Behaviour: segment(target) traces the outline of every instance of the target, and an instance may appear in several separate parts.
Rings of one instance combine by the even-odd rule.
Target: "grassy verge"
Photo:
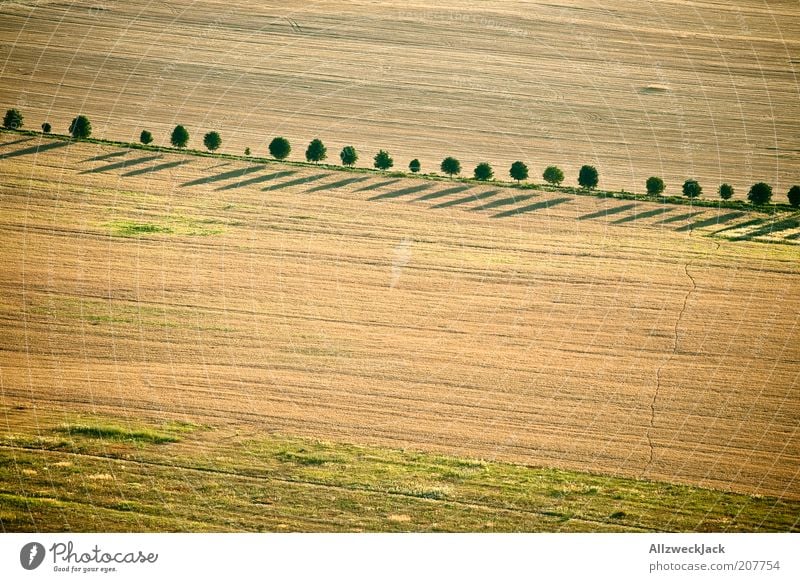
[[[481,181],[465,177],[446,177],[441,175],[392,171],[383,171],[371,168],[357,167],[349,167],[338,165],[287,160],[279,161],[269,158],[231,154],[190,149],[169,147],[133,142],[125,142],[95,138],[77,139],[67,135],[53,134],[44,134],[38,131],[0,129],[0,132],[43,137],[54,140],[73,141],[163,153],[171,153],[219,159],[314,168],[332,171],[375,175],[382,176],[470,184],[489,184],[505,188],[523,190],[537,190],[603,198],[611,198],[665,204],[686,205],[695,207],[744,210],[769,214],[777,212],[796,212],[797,209],[788,204],[780,203],[756,206],[741,200],[716,200],[700,198],[693,199],[677,196],[653,196],[646,194],[618,191],[538,184],[530,182],[523,183],[499,180]]]
[[[6,428],[0,435],[0,526],[5,531],[594,531],[797,531],[800,503],[679,485],[384,448],[312,440],[180,423],[147,423],[86,415],[67,423],[41,412],[17,407],[5,409]]]

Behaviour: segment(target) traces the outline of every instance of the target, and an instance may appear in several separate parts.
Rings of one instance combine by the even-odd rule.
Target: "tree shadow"
[[[612,221],[611,224],[621,224],[638,220],[655,216],[663,215],[673,211],[675,209],[669,208],[657,208],[652,210],[637,213]]]
[[[684,232],[693,230],[697,228],[701,228],[725,223],[745,215],[743,212],[733,212],[727,214],[714,216],[714,217],[699,221],[676,228],[674,232]]]
[[[491,216],[491,218],[502,218],[521,214],[538,210],[552,207],[572,200],[572,198],[568,198],[558,198],[546,200],[521,207],[502,212]]]
[[[169,162],[149,167],[131,171],[121,175],[125,177],[130,177],[169,169],[190,163],[190,160],[178,160],[180,161]]]
[[[400,181],[400,179],[395,179],[376,183],[365,186],[356,190],[356,192],[361,192],[374,190],[384,186],[387,186],[396,183]]]
[[[280,171],[271,174],[267,174],[221,186],[216,189],[218,191],[222,191],[244,187],[255,184],[258,184],[278,178],[290,176],[296,174],[296,171]]]
[[[126,150],[124,151],[118,151],[106,154],[99,155],[94,157],[81,160],[81,163],[101,161],[118,157],[123,156],[130,152]]]
[[[404,188],[394,191],[378,195],[368,198],[369,201],[373,201],[383,199],[387,199],[396,198],[423,191],[432,187],[434,185],[427,183],[426,183]]]
[[[731,238],[730,240],[735,241],[749,240],[755,237],[779,233],[780,232],[800,227],[800,220],[795,217],[780,220],[740,236]]]
[[[461,185],[430,193],[424,195],[414,199],[413,202],[430,200],[465,191],[471,188],[473,186],[465,185]]]
[[[745,228],[751,226],[762,225],[766,220],[762,218],[756,218],[740,223],[725,227],[721,229],[715,231],[711,234],[718,234],[732,230],[741,228]]]
[[[279,184],[272,185],[262,189],[262,191],[270,191],[277,190],[293,186],[301,185],[322,179],[331,175],[330,173],[326,173],[322,174],[317,174],[300,178]]]
[[[195,186],[205,184],[237,178],[246,175],[262,170],[267,166],[263,165],[258,165],[238,169],[203,178],[200,178],[181,184],[181,187]]]
[[[365,181],[369,179],[369,176],[363,176],[357,177],[344,179],[339,181],[327,184],[320,185],[307,190],[308,193],[340,188],[348,185]]]
[[[469,196],[437,204],[430,207],[432,209],[444,208],[467,203],[482,200],[494,196],[500,192],[500,190],[492,190],[479,193],[476,193]]]
[[[31,141],[34,139],[31,137],[26,137],[28,138],[24,138],[8,142],[2,143],[0,143],[0,147],[5,147],[14,145]]]
[[[636,208],[637,204],[629,204],[608,208],[595,212],[578,217],[577,220],[586,220],[590,219],[599,218],[624,212],[631,209]]]
[[[80,174],[98,173],[102,173],[118,169],[126,168],[131,166],[145,163],[163,158],[163,155],[157,155],[155,156],[150,156],[128,160],[82,171]]]
[[[483,205],[468,209],[471,211],[481,211],[503,206],[514,204],[525,201],[536,196],[537,195],[532,194],[528,195],[517,195],[493,201]]]
[[[0,159],[6,159],[25,155],[42,153],[46,151],[63,147],[70,145],[70,142],[66,141],[58,141],[45,144],[42,144],[25,148],[11,152],[0,154]]]
[[[699,211],[695,212],[686,213],[681,215],[676,215],[660,221],[653,224],[658,225],[668,224],[681,221],[682,220],[687,220],[703,213],[703,211]]]

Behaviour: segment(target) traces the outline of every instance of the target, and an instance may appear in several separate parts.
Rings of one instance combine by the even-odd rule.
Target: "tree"
[[[794,184],[789,190],[787,194],[790,204],[794,207],[800,207],[800,186]]]
[[[179,148],[183,148],[187,145],[189,138],[189,134],[185,127],[181,125],[177,125],[174,129],[171,135],[171,144],[175,147]]]
[[[543,178],[550,184],[558,186],[564,179],[564,174],[562,170],[556,166],[548,166],[543,173]]]
[[[359,157],[356,148],[353,146],[346,146],[342,148],[340,153],[340,157],[342,164],[349,167],[354,166],[357,161]]]
[[[421,168],[421,164],[419,160],[415,158],[409,163],[409,170],[413,173],[417,173],[419,172]]]
[[[140,142],[145,145],[149,144],[153,142],[153,137],[150,131],[144,130],[143,130],[140,135]]]
[[[374,166],[379,169],[383,170],[387,170],[393,166],[393,160],[389,154],[389,153],[381,149],[374,157]]]
[[[84,139],[90,137],[92,130],[90,121],[85,115],[79,115],[70,122],[69,131],[73,138]]]
[[[204,144],[207,149],[212,152],[218,149],[221,145],[222,141],[219,133],[215,131],[212,131],[205,134],[203,141]]]
[[[528,178],[529,172],[527,165],[521,161],[515,161],[511,166],[509,172],[511,177],[519,182]]]
[[[725,200],[729,200],[734,194],[734,189],[730,184],[724,183],[719,186],[718,193],[721,199]]]
[[[763,182],[759,182],[751,186],[748,196],[748,200],[755,205],[762,205],[770,202],[772,195],[772,189],[770,185]]]
[[[579,169],[578,183],[582,188],[592,189],[597,186],[599,179],[598,171],[594,166],[584,165]]]
[[[657,196],[663,193],[665,188],[665,182],[659,177],[653,176],[648,178],[646,182],[646,189],[648,194],[652,196]]]
[[[4,128],[9,129],[21,129],[23,125],[23,115],[16,109],[7,109],[3,121]]]
[[[291,153],[291,147],[289,141],[283,137],[276,137],[269,143],[269,152],[276,160],[283,160]]]
[[[702,187],[697,181],[692,179],[687,179],[684,183],[682,187],[682,191],[685,196],[691,199],[698,197],[702,194]]]
[[[461,171],[461,167],[460,162],[456,159],[452,157],[446,157],[442,162],[440,167],[442,171],[452,177],[453,176],[459,174]]]
[[[251,155],[251,151],[249,147],[246,147],[244,151],[244,155],[246,156],[250,156]]]
[[[317,163],[327,158],[327,151],[326,147],[321,140],[315,138],[310,142],[305,154],[307,161]]]
[[[51,132],[52,128],[51,124],[47,122],[44,122],[41,126],[42,132],[46,134],[48,134]]]
[[[484,181],[489,180],[493,178],[493,169],[489,163],[484,162],[477,165],[474,170],[474,178],[477,180]]]

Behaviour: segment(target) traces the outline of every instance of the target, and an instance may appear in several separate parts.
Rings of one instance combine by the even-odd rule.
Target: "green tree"
[[[189,133],[183,125],[177,125],[174,129],[171,135],[170,141],[173,146],[179,148],[183,148],[187,145],[189,138]]]
[[[153,137],[150,131],[144,130],[143,130],[140,135],[140,142],[145,145],[149,144],[153,142]]]
[[[51,124],[47,122],[44,122],[41,126],[42,132],[46,134],[48,134],[51,132],[52,128]]]
[[[90,137],[92,130],[90,120],[85,115],[79,115],[70,122],[69,131],[73,138],[84,139]]]
[[[564,174],[562,170],[556,166],[548,166],[543,173],[543,178],[550,184],[558,186],[564,179]]]
[[[456,159],[452,157],[446,157],[442,162],[440,167],[442,172],[452,177],[453,176],[459,174],[461,171],[461,167],[460,162]]]
[[[789,202],[793,207],[800,207],[800,186],[794,184],[789,190],[787,194]]]
[[[327,157],[327,151],[326,147],[320,139],[315,138],[310,142],[305,154],[307,161],[317,163],[326,159]]]
[[[269,143],[269,152],[276,160],[283,160],[291,153],[291,147],[289,141],[283,137],[276,137]]]
[[[413,173],[417,173],[419,172],[421,168],[421,164],[419,160],[415,158],[409,163],[409,170]]]
[[[3,121],[4,128],[9,129],[21,129],[23,125],[23,115],[16,109],[7,109]]]
[[[748,200],[755,205],[760,205],[769,203],[772,196],[772,189],[770,185],[762,181],[751,186],[748,196]]]
[[[598,185],[599,179],[599,175],[597,170],[594,166],[588,165],[584,165],[579,169],[578,183],[582,188],[593,189]]]
[[[509,172],[510,176],[515,180],[519,182],[528,178],[529,172],[527,165],[521,161],[515,161],[511,166]]]
[[[702,193],[702,188],[698,181],[691,179],[687,179],[684,183],[682,187],[682,191],[685,196],[691,199],[699,197]]]
[[[343,147],[339,155],[343,165],[350,167],[354,166],[359,158],[356,148],[353,145]]]
[[[374,157],[374,167],[382,170],[386,170],[392,167],[394,162],[389,153],[381,149]]]
[[[249,147],[246,147],[244,151],[244,155],[246,156],[250,156],[251,155],[251,151]]]
[[[221,145],[222,141],[219,133],[215,131],[211,131],[204,135],[203,143],[208,150],[213,152],[218,149]]]
[[[718,193],[721,199],[728,200],[733,197],[734,193],[734,189],[730,184],[724,183],[719,186]]]
[[[651,177],[646,180],[646,189],[648,194],[652,196],[657,196],[663,193],[665,188],[665,184],[662,178],[654,176]]]
[[[474,170],[474,178],[477,180],[484,181],[489,180],[493,178],[493,170],[490,164],[486,162],[484,162],[477,165]]]

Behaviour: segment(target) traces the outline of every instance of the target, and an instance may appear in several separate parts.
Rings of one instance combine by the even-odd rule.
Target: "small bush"
[[[421,164],[419,160],[415,158],[409,163],[409,170],[413,173],[418,173],[421,169]]]
[[[584,165],[579,169],[578,184],[582,187],[588,189],[593,189],[598,185],[599,179],[599,175],[597,170],[594,166],[588,165]]]
[[[45,122],[41,125],[42,132],[46,134],[47,134],[51,133],[52,129],[51,123]]]
[[[698,181],[691,179],[687,179],[684,183],[682,187],[682,191],[685,196],[691,199],[699,197],[702,193],[702,188]]]
[[[800,207],[800,186],[794,184],[789,190],[787,194],[789,202],[793,207]]]
[[[246,156],[250,156],[251,155],[251,151],[249,147],[246,147],[244,151],[244,155]]]
[[[484,181],[489,180],[493,178],[493,169],[489,163],[484,162],[477,165],[474,170],[474,178],[477,180]]]
[[[733,197],[734,193],[734,189],[730,184],[724,183],[719,186],[718,193],[721,199],[728,200]]]
[[[276,137],[269,143],[269,152],[276,160],[283,160],[288,157],[291,151],[291,147],[289,141],[283,137]]]
[[[354,166],[359,158],[356,148],[353,145],[343,147],[339,155],[342,163],[345,166],[351,167]]]
[[[440,167],[442,172],[452,177],[453,176],[459,174],[461,171],[461,167],[460,162],[456,159],[452,157],[446,157],[442,162]]]
[[[174,129],[171,135],[170,141],[173,146],[179,148],[183,148],[187,145],[189,138],[189,133],[183,125],[177,125]]]
[[[652,196],[657,196],[663,193],[665,189],[665,185],[664,181],[659,177],[653,176],[648,178],[646,182],[646,189],[648,194]]]
[[[394,164],[393,160],[389,154],[389,153],[381,149],[374,157],[374,167],[382,170],[386,170],[392,167]]]
[[[12,108],[7,110],[3,120],[3,124],[4,128],[9,129],[21,129],[23,126],[23,115],[16,109]]]
[[[207,149],[212,152],[218,149],[221,145],[222,141],[219,133],[215,131],[212,131],[205,134],[203,141],[204,144]]]
[[[548,184],[559,186],[564,179],[564,174],[562,170],[556,166],[548,166],[543,173],[543,177]]]
[[[145,145],[149,144],[153,142],[153,137],[150,131],[144,130],[143,130],[140,135],[140,142]]]
[[[310,142],[305,154],[307,161],[317,163],[326,159],[327,157],[327,148],[321,140],[315,138]]]
[[[762,205],[770,202],[772,195],[772,189],[770,185],[763,182],[753,184],[748,194],[748,200],[755,205]]]
[[[509,172],[510,176],[515,180],[519,182],[528,178],[529,172],[527,165],[521,161],[515,161],[511,166]]]
[[[89,118],[83,115],[79,115],[71,121],[69,128],[69,132],[73,138],[82,139],[90,138],[92,132],[92,128]]]

